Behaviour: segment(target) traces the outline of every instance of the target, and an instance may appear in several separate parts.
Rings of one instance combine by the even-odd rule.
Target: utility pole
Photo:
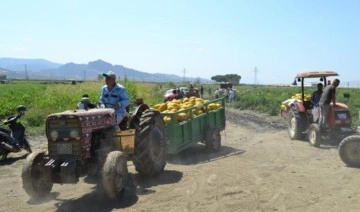
[[[257,76],[258,70],[256,66],[254,70],[255,75],[254,82],[255,86],[257,83]]]
[[[184,67],[183,72],[183,82],[185,82],[185,75],[186,71]]]
[[[27,69],[27,64],[25,64],[25,79],[28,80],[29,80]]]

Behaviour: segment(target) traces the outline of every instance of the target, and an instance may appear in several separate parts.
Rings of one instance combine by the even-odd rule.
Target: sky
[[[356,0],[180,0],[106,0],[99,1],[89,0],[1,0],[0,35],[0,57],[9,57],[31,59],[44,59],[58,63],[67,63],[71,62],[83,64],[100,59],[115,65],[120,65],[140,71],[151,73],[166,73],[189,77],[199,77],[209,79],[214,75],[237,74],[241,76],[241,83],[278,84],[290,84],[298,72],[318,70],[332,70],[338,72],[341,82],[347,83],[360,79],[360,1]]]

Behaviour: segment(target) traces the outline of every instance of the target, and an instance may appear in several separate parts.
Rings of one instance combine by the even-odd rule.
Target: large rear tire
[[[205,140],[205,146],[208,151],[217,152],[219,152],[221,147],[221,138],[220,131],[217,129],[213,127],[212,127],[207,130]]]
[[[291,140],[303,140],[304,138],[304,134],[303,134],[305,127],[304,119],[304,115],[302,114],[293,107],[292,107],[289,112],[288,129],[289,136]]]
[[[354,167],[360,167],[360,135],[355,135],[344,138],[339,145],[339,154],[340,158],[343,162],[349,166]]]
[[[108,154],[105,163],[103,167],[102,178],[103,187],[105,191],[109,198],[114,199],[119,198],[123,195],[123,190],[127,182],[128,174],[127,163],[127,159],[123,152],[117,151],[113,151]]]
[[[137,128],[135,142],[135,150],[134,154],[132,158],[137,172],[143,175],[151,177],[162,173],[166,164],[166,146],[165,125],[162,117],[159,111],[149,109],[145,110],[141,116],[139,125]]]
[[[44,153],[42,152],[33,152],[27,157],[23,166],[22,173],[22,179],[23,187],[29,196],[37,198],[45,196],[49,194],[53,186],[53,184],[50,179],[50,178],[44,168]]]
[[[321,138],[320,129],[318,124],[311,124],[309,127],[308,133],[308,137],[309,143],[310,145],[316,147],[320,147],[321,142]]]

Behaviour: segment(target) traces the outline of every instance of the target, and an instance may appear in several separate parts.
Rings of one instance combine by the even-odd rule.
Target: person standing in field
[[[204,90],[203,86],[201,84],[200,91],[200,98],[203,98]]]
[[[230,104],[233,100],[234,102],[235,96],[235,91],[231,88],[230,87],[229,94],[229,102]]]
[[[217,88],[215,92],[215,97],[216,99],[219,98],[219,91],[220,93],[219,88]]]
[[[110,71],[102,74],[105,78],[105,84],[101,89],[100,102],[101,108],[112,108],[115,110],[116,114],[116,118],[117,124],[115,127],[116,130],[120,130],[119,125],[124,118],[127,117],[127,112],[126,108],[129,106],[130,102],[129,97],[127,91],[125,87],[117,83],[116,82],[116,74],[112,71]]]
[[[320,111],[320,116],[319,123],[322,128],[328,128],[328,125],[327,127],[326,123],[328,116],[330,105],[331,101],[333,103],[333,107],[337,106],[336,105],[336,100],[335,96],[336,92],[336,88],[339,86],[340,82],[340,80],[339,79],[335,79],[332,83],[331,85],[327,85],[324,89],[319,101]]]

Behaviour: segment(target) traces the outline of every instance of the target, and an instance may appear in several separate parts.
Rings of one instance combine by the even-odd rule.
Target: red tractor
[[[321,130],[319,124],[319,116],[320,110],[314,110],[314,107],[311,105],[309,100],[305,98],[305,88],[304,79],[309,78],[319,79],[324,85],[324,88],[327,84],[327,77],[339,75],[333,71],[313,71],[311,72],[303,72],[296,75],[295,80],[301,83],[301,99],[297,101],[293,101],[289,106],[287,111],[282,110],[282,116],[286,116],[288,119],[288,132],[291,140],[301,140],[308,139],[311,146],[319,147],[322,141],[332,139],[339,141],[348,136],[354,134],[354,131],[351,126],[352,121],[348,106],[342,103],[336,103],[335,108],[331,103],[327,123],[330,128],[327,130]]]

